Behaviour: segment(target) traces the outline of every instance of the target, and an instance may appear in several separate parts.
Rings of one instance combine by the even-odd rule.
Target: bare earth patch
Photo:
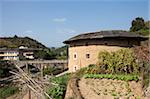
[[[141,84],[138,82],[133,81],[129,82],[119,80],[105,79],[92,79],[90,78],[86,79],[82,78],[79,82],[79,89],[82,95],[85,99],[112,99],[116,98],[121,99],[128,99],[126,98],[133,99],[143,99],[142,94]]]

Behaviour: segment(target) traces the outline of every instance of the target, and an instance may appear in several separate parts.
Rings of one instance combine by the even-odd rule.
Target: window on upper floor
[[[73,59],[77,59],[77,53],[74,53],[73,55]]]

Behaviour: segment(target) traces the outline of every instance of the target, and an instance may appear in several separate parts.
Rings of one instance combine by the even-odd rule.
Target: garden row
[[[120,75],[106,74],[86,74],[82,77],[86,78],[90,78],[101,79],[105,78],[107,79],[111,79],[115,80],[114,79],[118,80],[129,81],[133,81],[131,80],[138,81],[139,79],[140,78],[136,75]]]

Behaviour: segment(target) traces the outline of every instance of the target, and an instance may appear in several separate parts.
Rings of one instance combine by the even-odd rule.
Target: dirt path
[[[31,91],[30,95],[31,94],[30,98],[31,96],[31,99],[42,99],[40,97],[36,96],[34,92]],[[24,95],[23,99],[30,99],[29,96],[29,91]]]
[[[69,73],[68,69],[67,71],[65,71],[55,76],[56,77],[58,77],[63,75]]]

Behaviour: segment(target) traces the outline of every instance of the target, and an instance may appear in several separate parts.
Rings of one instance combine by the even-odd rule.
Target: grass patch
[[[17,87],[13,86],[7,86],[0,88],[0,99],[5,99],[5,98],[10,96],[18,92],[19,90]]]
[[[105,78],[108,79],[113,79],[127,81],[134,81],[132,80],[137,81],[139,80],[139,77],[136,75],[125,75],[113,74],[115,75],[111,74],[86,74],[82,77],[86,78],[90,78],[101,79]]]
[[[117,94],[115,92],[110,95],[114,96],[117,96]]]

